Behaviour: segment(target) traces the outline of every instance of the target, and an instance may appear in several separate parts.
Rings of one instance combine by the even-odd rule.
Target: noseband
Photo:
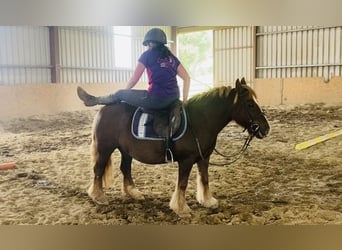
[[[247,106],[246,111],[247,109],[247,114],[249,118],[249,121],[247,126],[246,126],[244,131],[247,130],[251,132],[252,136],[254,136],[259,132],[260,128],[259,124],[255,123],[252,115],[250,112],[249,107],[248,108],[249,103],[248,102],[250,101],[247,101],[245,105]],[[261,115],[265,116],[264,112],[262,110],[260,114]]]

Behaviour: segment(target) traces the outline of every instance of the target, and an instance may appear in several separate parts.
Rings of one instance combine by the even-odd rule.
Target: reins
[[[247,149],[250,144],[250,143],[254,136],[253,135],[249,135],[246,139],[243,146],[242,147],[239,151],[234,154],[233,154],[229,156],[225,155],[220,152],[215,148],[214,147],[214,152],[222,157],[227,160],[229,160],[231,161],[229,161],[225,163],[219,163],[209,162],[209,164],[216,166],[224,166],[229,165],[234,163],[238,160],[239,160],[242,155],[246,152],[247,152]],[[235,159],[231,160],[229,159],[234,158],[232,157],[236,157]]]
[[[249,117],[249,121],[247,126],[245,127],[244,131],[248,129],[249,133],[249,134],[244,143],[244,144],[241,149],[237,152],[230,156],[225,155],[221,153],[215,148],[213,150],[214,152],[222,157],[227,160],[228,160],[228,162],[222,163],[217,163],[209,162],[209,164],[217,166],[224,166],[229,165],[234,163],[241,158],[241,157],[247,150],[253,137],[259,132],[259,128],[260,128],[258,124],[254,123],[253,117],[250,112],[248,107],[247,108],[247,113]],[[200,156],[202,160],[205,160],[201,147],[200,142],[198,138],[195,134],[191,125],[190,118],[187,112],[188,119],[188,123],[190,130],[190,131],[193,136],[195,140],[198,151]],[[246,101],[245,105],[249,106],[248,105]],[[231,159],[234,158],[236,159]]]
[[[250,134],[246,139],[243,146],[242,147],[239,151],[230,156],[225,155],[220,152],[215,148],[214,147],[214,152],[221,156],[227,160],[231,160],[230,161],[223,163],[219,163],[209,162],[209,164],[216,166],[225,166],[230,165],[234,163],[239,160],[242,155],[246,152],[249,145],[254,136]],[[193,137],[195,139],[197,148],[200,156],[202,160],[205,160],[202,151],[198,137],[196,136],[191,125],[190,118],[187,112],[188,122],[188,126]],[[236,157],[236,158],[232,160],[230,159],[234,157]],[[244,132],[246,130],[245,128]]]
[[[214,147],[214,152],[222,157],[227,160],[229,160],[228,162],[222,163],[209,162],[210,165],[217,166],[225,166],[230,165],[234,163],[239,160],[242,155],[246,152],[249,145],[254,136],[253,135],[249,135],[246,139],[243,146],[242,147],[239,151],[229,156],[224,154],[220,152],[215,148]],[[196,136],[195,138],[196,142],[199,153],[202,160],[204,160],[203,154],[200,145],[199,140]],[[234,158],[235,156],[235,159],[231,160],[231,158]]]

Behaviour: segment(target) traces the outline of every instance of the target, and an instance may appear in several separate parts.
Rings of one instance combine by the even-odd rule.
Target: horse
[[[191,210],[186,201],[185,194],[190,173],[194,164],[197,164],[197,183],[196,198],[199,203],[207,208],[218,208],[218,200],[212,196],[209,186],[208,170],[210,157],[215,147],[218,134],[229,122],[233,120],[248,131],[249,136],[261,139],[268,135],[270,127],[266,117],[256,101],[256,94],[246,83],[243,77],[240,82],[238,78],[235,83],[235,88],[228,86],[217,87],[194,96],[184,105],[188,119],[187,127],[183,136],[174,143],[173,151],[174,159],[178,164],[178,176],[174,192],[168,206],[180,217],[191,217]],[[133,113],[137,108],[122,102],[104,106],[100,109],[94,119],[92,131],[92,162],[94,177],[87,193],[96,204],[104,205],[110,204],[104,194],[103,188],[112,184],[113,178],[111,155],[117,148],[121,155],[120,169],[123,175],[123,193],[134,199],[143,200],[144,196],[136,187],[131,174],[132,158],[145,164],[165,164],[165,150],[163,141],[139,140],[134,137],[130,130]]]

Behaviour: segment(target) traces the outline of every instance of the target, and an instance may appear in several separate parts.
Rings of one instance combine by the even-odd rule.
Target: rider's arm
[[[182,64],[180,64],[177,69],[177,74],[182,78],[183,82],[183,102],[185,103],[187,101],[189,92],[190,84],[190,77],[188,73],[185,68],[184,68]]]
[[[145,65],[140,62],[139,61],[134,72],[131,78],[128,82],[126,86],[126,89],[130,89],[134,87],[137,83],[139,80],[145,69]]]

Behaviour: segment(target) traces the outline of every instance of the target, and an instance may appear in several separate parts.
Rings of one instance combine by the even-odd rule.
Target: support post
[[[50,50],[50,59],[52,68],[51,69],[51,82],[54,83],[59,83],[60,81],[60,66],[59,47],[59,40],[58,27],[54,26],[50,26],[49,29]]]

